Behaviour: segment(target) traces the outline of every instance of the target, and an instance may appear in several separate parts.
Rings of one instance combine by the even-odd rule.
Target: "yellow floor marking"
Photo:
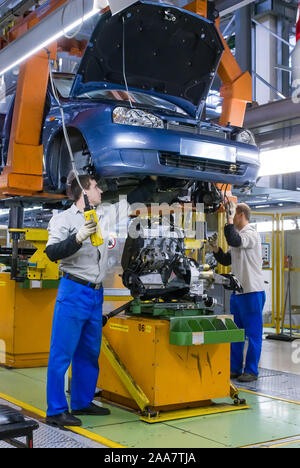
[[[69,426],[68,429],[92,440],[98,442],[107,447],[112,448],[127,448],[119,444],[87,430],[82,428],[73,426]],[[34,407],[30,405],[16,399],[0,392],[0,398],[9,402],[15,405],[24,409],[43,418],[47,417],[45,412]]]
[[[280,447],[286,445],[294,444],[295,443],[300,442],[300,435],[292,437],[289,438],[277,439],[273,441],[269,441],[257,443],[258,444],[249,445],[241,447],[242,448],[271,448]]]
[[[241,388],[238,388],[238,391],[245,392],[261,396],[266,397],[272,399],[273,399],[290,403],[298,405],[300,405],[300,403],[299,401],[295,401],[287,399],[286,399],[279,397],[269,395],[258,392],[253,391]]]

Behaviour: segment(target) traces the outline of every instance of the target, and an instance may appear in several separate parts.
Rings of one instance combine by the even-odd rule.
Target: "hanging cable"
[[[68,5],[68,3],[67,2],[62,11],[61,24],[62,28],[64,37],[68,39],[72,39],[78,34],[79,34],[82,28],[84,21],[84,0],[82,0],[82,12],[81,23],[80,23],[78,28],[72,35],[68,35],[65,31],[64,24],[64,18],[66,9]]]
[[[52,71],[51,64],[50,55],[50,51],[45,48],[48,56],[49,68],[49,73],[51,86],[54,98],[58,105],[60,112],[62,120],[62,124],[63,132],[66,143],[68,150],[74,175],[78,184],[82,191],[85,206],[84,211],[84,216],[86,221],[91,220],[97,224],[97,228],[96,232],[92,233],[90,237],[92,245],[95,247],[98,247],[104,243],[96,211],[95,209],[91,207],[87,194],[80,181],[78,172],[75,163],[74,157],[67,130],[65,123],[65,119],[63,106],[61,105],[60,100],[55,88]]]
[[[71,145],[67,130],[65,123],[65,119],[63,106],[61,105],[60,100],[55,87],[51,65],[50,52],[46,47],[45,49],[46,51],[48,56],[49,68],[49,74],[51,87],[54,98],[58,105],[61,116],[63,133],[70,158],[73,171],[78,184],[82,191],[85,196],[86,196],[86,192],[82,186],[81,182],[80,181],[78,172],[76,167]]]

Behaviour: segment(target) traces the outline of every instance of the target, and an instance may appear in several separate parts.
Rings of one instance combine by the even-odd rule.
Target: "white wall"
[[[277,64],[277,49],[276,38],[263,28],[257,25],[256,26],[256,72],[276,89],[277,87],[277,72],[275,67]],[[257,78],[256,81],[256,101],[261,105],[278,98],[278,96],[268,87]],[[262,25],[276,33],[277,33],[277,21],[275,16],[267,15],[259,19],[259,21]]]

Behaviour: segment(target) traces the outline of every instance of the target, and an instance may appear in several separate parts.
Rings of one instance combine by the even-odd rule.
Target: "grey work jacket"
[[[128,206],[127,201],[123,200],[116,204],[108,206],[99,205],[96,210],[104,243],[98,247],[93,246],[89,237],[84,241],[78,251],[69,257],[63,258],[60,262],[59,268],[61,272],[70,273],[80,278],[97,284],[102,282],[107,272],[108,246],[108,242],[111,234],[115,233],[116,225],[123,221],[123,223],[127,220],[128,212]],[[69,237],[77,233],[85,222],[84,213],[78,210],[74,203],[69,209],[54,216],[50,221],[48,227],[49,238],[46,247],[64,241]]]
[[[241,246],[237,247],[230,247],[230,250],[232,262],[232,272],[240,281],[243,287],[244,293],[258,292],[264,290],[264,281],[262,269],[262,254],[260,234],[248,223],[239,233],[241,240]]]

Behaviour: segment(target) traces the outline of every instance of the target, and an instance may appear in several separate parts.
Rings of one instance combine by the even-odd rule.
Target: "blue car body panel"
[[[117,104],[113,103],[64,101],[65,117],[68,127],[77,129],[82,135],[88,147],[97,173],[102,177],[113,178],[133,176],[153,175],[233,184],[241,186],[255,183],[259,167],[258,149],[254,146],[202,135],[194,135],[181,131],[140,127],[127,125],[116,124],[112,122],[112,113]],[[51,143],[61,128],[61,122],[58,107],[54,106],[46,119],[43,144],[46,150],[51,151]],[[228,149],[229,156],[236,152],[236,159],[227,161],[215,160],[207,155],[207,144],[217,149]],[[168,116],[168,120],[176,120],[181,123],[193,121],[189,118]],[[238,173],[230,172],[230,164],[239,167]],[[167,118],[156,110],[155,115]],[[50,122],[49,116],[57,118]]]

